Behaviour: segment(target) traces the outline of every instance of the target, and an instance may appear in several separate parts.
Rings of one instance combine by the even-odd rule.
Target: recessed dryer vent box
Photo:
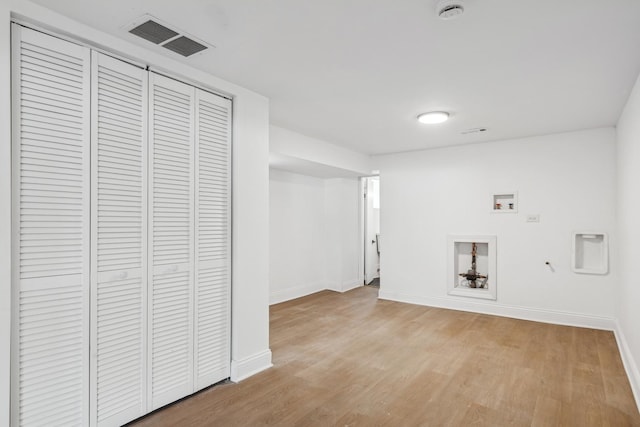
[[[607,234],[594,232],[574,232],[572,242],[572,269],[575,273],[588,274],[606,274],[608,271],[608,239]]]

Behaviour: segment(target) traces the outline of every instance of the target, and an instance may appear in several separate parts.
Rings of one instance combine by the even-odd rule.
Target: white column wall
[[[618,123],[617,132],[617,221],[619,241],[618,274],[618,285],[616,289],[616,315],[618,321],[616,331],[623,359],[638,406],[640,407],[640,334],[637,329],[640,324],[640,285],[637,272],[640,267],[640,222],[638,214],[640,207],[640,80],[639,77]]]
[[[232,380],[238,381],[271,366],[271,352],[269,348],[269,172],[268,160],[269,152],[268,132],[269,108],[267,99],[249,92],[234,98],[232,182],[233,189],[232,200]]]

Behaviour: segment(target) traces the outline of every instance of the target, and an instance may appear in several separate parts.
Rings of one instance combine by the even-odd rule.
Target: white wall
[[[270,205],[269,209],[270,227],[270,304],[277,303],[326,289],[325,190],[325,180],[318,178],[271,169],[270,174]]]
[[[268,99],[243,88],[148,50],[100,32],[27,1],[15,0],[9,4],[0,1],[0,130],[1,134],[0,157],[0,243],[0,425],[9,424],[9,367],[8,306],[10,299],[9,252],[10,232],[8,184],[10,180],[9,156],[10,142],[9,132],[10,114],[8,93],[10,88],[9,67],[9,12],[57,32],[80,37],[91,45],[102,46],[117,54],[169,71],[176,76],[234,96],[233,141],[233,223],[232,368],[232,380],[239,380],[271,366],[271,353],[269,347],[268,281],[269,271],[268,173],[269,111]]]
[[[360,231],[360,186],[357,178],[336,178],[326,180],[326,205],[325,209],[326,215],[326,230],[325,234],[327,258],[327,288],[335,291],[344,292],[359,286],[363,285],[363,267],[360,263],[361,256]]]
[[[268,130],[269,108],[267,99],[254,93],[227,85],[228,90],[234,89],[233,115],[232,192],[232,348],[231,380],[239,381],[272,366],[272,357],[269,345],[269,199]]]
[[[613,273],[604,276],[576,274],[570,271],[571,231],[589,230],[609,233],[611,246],[616,245],[614,205],[615,132],[613,128],[602,129],[375,157],[381,176],[381,233],[383,240],[383,254],[381,258],[381,297],[396,300],[560,323],[613,328],[615,282]],[[497,301],[491,302],[447,295],[447,234],[497,235]],[[515,214],[490,214],[492,194],[517,190],[519,197],[519,212]],[[540,214],[540,223],[525,223],[526,214]],[[550,260],[554,273],[544,264]]]
[[[314,138],[283,128],[271,124],[270,131],[269,151],[279,154],[329,166],[338,169],[353,171],[362,175],[369,175],[371,172],[371,158],[367,155],[321,140]]]
[[[272,169],[270,177],[270,302],[274,304],[327,289],[343,292],[363,284],[360,265],[359,226],[359,182],[357,178],[340,178],[324,179]]]
[[[321,140],[315,139],[287,129],[272,125],[270,127],[270,151],[271,153],[323,165],[334,169],[354,172],[356,176],[359,175],[367,175],[371,174],[370,156]]]
[[[640,323],[640,284],[638,280],[638,270],[640,266],[640,223],[639,219],[640,203],[640,78],[634,88],[617,126],[617,207],[618,243],[619,255],[617,264],[619,268],[616,306],[618,323],[616,331],[626,369],[636,398],[636,402],[640,407],[640,334],[638,330]]]
[[[272,304],[303,296],[326,289],[344,292],[363,284],[363,274],[361,237],[360,186],[357,176],[370,174],[371,160],[370,156],[337,146],[329,142],[312,138],[287,129],[270,125],[270,150],[271,159],[270,200],[270,300]]]

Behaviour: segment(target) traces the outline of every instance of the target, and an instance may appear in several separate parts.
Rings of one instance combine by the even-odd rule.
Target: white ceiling
[[[217,47],[184,62],[270,97],[272,123],[301,133],[370,154],[386,153],[544,134],[614,125],[640,70],[640,0],[465,0],[466,13],[456,20],[442,21],[435,16],[435,0],[99,0],[34,0],[40,4],[113,35],[134,40],[123,28],[146,12]],[[431,127],[419,124],[414,117],[427,110],[451,111],[451,121]],[[485,133],[462,135],[462,130],[487,126]],[[165,52],[142,39],[134,42]]]

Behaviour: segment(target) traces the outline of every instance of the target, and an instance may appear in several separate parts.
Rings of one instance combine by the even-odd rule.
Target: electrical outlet
[[[539,223],[540,221],[540,215],[538,214],[527,214],[526,218],[526,222],[533,223]]]

